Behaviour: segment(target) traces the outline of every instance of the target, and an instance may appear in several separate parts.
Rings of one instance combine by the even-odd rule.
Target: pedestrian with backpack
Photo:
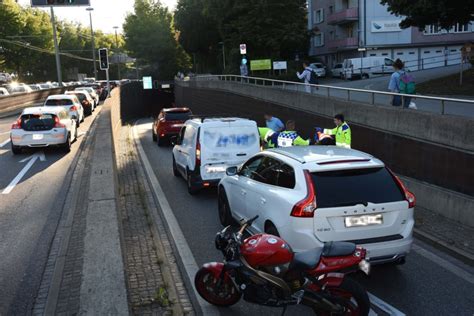
[[[310,84],[318,84],[318,77],[311,67],[309,67],[307,61],[303,62],[304,71],[302,73],[298,72],[297,73],[297,77],[301,80],[305,79],[304,80],[305,85],[305,89],[307,93],[311,93],[312,91]]]
[[[391,92],[397,93],[408,94],[416,94],[416,88],[415,84],[414,77],[408,73],[404,69],[404,64],[399,58],[393,63],[394,72],[391,76],[388,88]],[[394,95],[391,104],[394,106],[399,106],[403,104],[403,107],[408,108],[411,102],[411,97],[406,96]]]

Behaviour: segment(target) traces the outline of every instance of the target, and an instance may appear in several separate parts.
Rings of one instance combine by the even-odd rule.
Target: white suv
[[[264,232],[280,236],[284,239],[297,251],[323,247],[325,241],[347,241],[361,245],[368,250],[368,256],[373,263],[397,262],[403,263],[413,241],[414,214],[415,196],[407,190],[399,179],[379,160],[370,155],[355,150],[329,146],[315,146],[299,147],[295,146],[264,151],[251,158],[240,167],[228,168],[226,177],[218,184],[219,215],[222,225],[232,224],[234,219],[249,218],[260,215],[250,228],[251,233]]]
[[[256,122],[251,120],[239,118],[196,118],[186,121],[182,128],[178,137],[172,137],[171,142],[175,145],[173,149],[173,172],[175,176],[181,175],[187,180],[188,192],[191,194],[197,194],[201,188],[212,186],[216,186],[225,174],[226,169],[231,166],[237,166],[241,164],[260,150],[259,135]]]
[[[15,123],[11,126],[11,141],[13,154],[21,154],[23,148],[30,147],[42,147],[57,146],[62,148],[65,152],[69,152],[73,141],[77,139],[77,129],[75,121],[69,115],[66,109],[62,107],[33,107],[24,109],[22,113]]]
[[[67,109],[71,117],[76,120],[77,126],[78,128],[84,120],[84,111],[83,107],[76,95],[68,95],[65,94],[61,95],[49,95],[45,102],[43,106],[56,106],[63,107]]]

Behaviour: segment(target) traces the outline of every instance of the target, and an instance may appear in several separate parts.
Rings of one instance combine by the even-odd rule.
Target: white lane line
[[[175,216],[163,191],[147,157],[144,151],[138,136],[137,126],[138,120],[133,127],[133,137],[138,149],[139,155],[140,156],[148,178],[169,228],[169,230],[175,243],[187,275],[192,284],[198,270],[198,266]],[[194,286],[191,286],[203,314],[204,315],[220,315],[218,309],[204,301],[197,292]]]
[[[5,140],[4,142],[0,143],[0,148],[2,148],[10,142],[10,139]]]
[[[412,250],[422,256],[443,268],[447,270],[466,281],[474,285],[474,275],[464,270],[445,259],[444,259],[420,246],[415,244],[412,245]]]
[[[2,192],[2,194],[9,194],[21,180],[23,177],[38,159],[42,160],[40,161],[45,161],[44,153],[40,152],[33,155],[20,161],[21,162],[26,162],[28,159],[29,161],[21,171]]]
[[[191,283],[198,270],[198,266],[181,229],[168,201],[165,194],[160,185],[158,180],[144,151],[139,135],[144,133],[137,130],[139,126],[138,124],[140,120],[137,120],[134,125],[133,130],[133,137],[148,178],[162,210],[164,217],[167,222],[171,234],[176,244],[177,249],[182,261],[188,277]],[[378,298],[372,294],[368,293],[371,303],[389,315],[398,316],[404,316],[405,314],[389,304]],[[204,315],[219,315],[218,309],[204,301],[199,295],[194,287],[192,287],[201,309]],[[372,309],[369,315],[377,315]]]

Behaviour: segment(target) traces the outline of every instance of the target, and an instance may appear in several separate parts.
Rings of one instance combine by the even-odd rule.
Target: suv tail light
[[[77,111],[77,107],[74,105],[70,107],[70,111]]]
[[[61,123],[59,117],[55,116],[54,119],[55,123],[54,128],[65,128],[65,125]]]
[[[409,205],[409,208],[412,208],[416,206],[416,199],[415,195],[408,190],[403,183],[400,178],[393,173],[388,167],[387,169],[391,174],[394,178],[397,184],[401,190],[402,190]]]
[[[309,170],[304,170],[304,174],[307,190],[307,194],[305,198],[294,205],[293,210],[292,208],[291,216],[296,217],[305,217],[307,218],[314,217],[314,213],[317,207],[316,199],[315,190],[311,175]]]
[[[21,129],[21,125],[22,121],[21,118],[19,118],[12,124],[11,129]]]
[[[201,148],[200,143],[198,138],[196,146],[196,166],[200,166],[201,162]]]

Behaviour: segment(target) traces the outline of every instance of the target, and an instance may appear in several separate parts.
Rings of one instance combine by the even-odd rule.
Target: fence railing
[[[307,93],[324,97],[369,104],[375,106],[391,106],[392,97],[399,96],[402,100],[402,106],[397,107],[401,110],[409,109],[403,105],[408,97],[412,101],[416,103],[417,110],[432,112],[444,115],[446,114],[474,117],[474,100],[419,95],[415,95],[363,89],[352,88],[315,84],[311,84],[255,77],[246,77],[235,75],[199,75],[190,78],[186,78],[185,81],[205,81],[216,80],[228,82],[232,82],[237,84],[261,86],[292,91]]]

